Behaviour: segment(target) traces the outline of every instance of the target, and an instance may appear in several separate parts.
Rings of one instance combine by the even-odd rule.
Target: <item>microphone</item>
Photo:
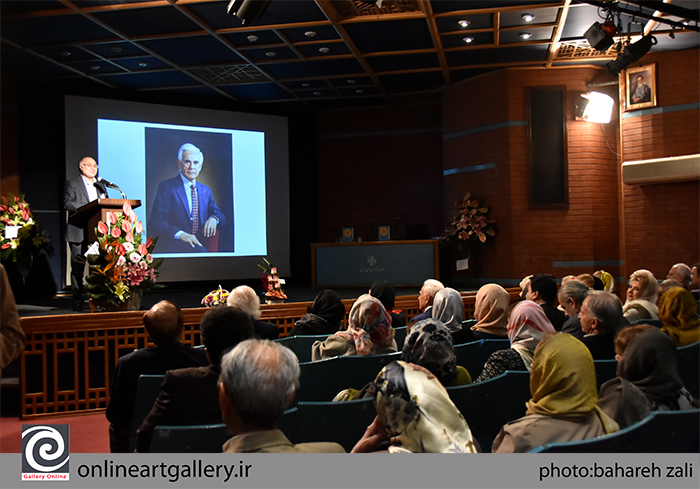
[[[103,184],[107,187],[112,188],[118,190],[121,194],[124,200],[126,200],[126,196],[124,192],[116,184],[106,180],[101,177],[97,177],[96,180]]]

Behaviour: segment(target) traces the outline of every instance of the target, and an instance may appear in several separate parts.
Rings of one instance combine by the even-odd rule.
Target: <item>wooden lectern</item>
[[[106,221],[106,214],[111,211],[117,214],[123,214],[122,208],[124,203],[127,202],[131,205],[132,209],[138,208],[141,204],[141,200],[119,199],[113,199],[106,198],[93,201],[78,208],[75,214],[69,219],[69,223],[81,227],[87,225],[88,235],[88,244],[97,240],[95,230],[99,221]]]

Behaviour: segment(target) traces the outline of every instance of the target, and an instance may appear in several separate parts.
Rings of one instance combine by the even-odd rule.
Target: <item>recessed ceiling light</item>
[[[122,50],[122,48],[118,46],[115,46],[110,49],[110,51],[116,53],[120,53]]]
[[[535,16],[531,14],[527,13],[522,15],[522,19],[526,22],[530,22],[535,19]]]
[[[347,82],[349,84],[355,84],[356,82],[356,80],[352,79],[348,79]]]
[[[362,89],[358,89],[357,88],[356,93],[360,94],[364,93],[364,90]]]
[[[327,47],[321,47],[320,49],[319,47],[319,52],[324,53],[324,54],[330,52],[330,49]]]
[[[520,33],[520,37],[525,40],[530,38],[533,35],[529,32],[522,32],[524,33]]]
[[[304,33],[306,37],[312,38],[316,36],[316,32],[314,31],[307,31]]]
[[[63,51],[59,54],[62,56],[66,57],[71,56],[72,53],[69,51]]]
[[[322,94],[321,93],[320,91],[314,91],[313,94],[314,95],[318,96]]]
[[[148,63],[146,62],[139,62],[138,65],[140,67],[147,67],[148,65]]]
[[[276,56],[276,53],[271,51],[265,53],[267,57],[272,57]]]
[[[254,43],[258,41],[259,40],[258,36],[253,35],[249,35],[248,37],[247,35],[247,39],[250,43]]]
[[[302,87],[310,87],[311,84],[309,83],[302,83]]]
[[[463,40],[465,43],[469,43],[473,42],[474,38],[470,37],[467,37],[463,38]]]
[[[459,20],[458,23],[461,27],[465,28],[469,26],[471,22],[467,20]]]
[[[101,69],[100,68],[100,66],[98,65],[94,65],[90,67],[92,68],[91,69],[96,71],[97,70]]]

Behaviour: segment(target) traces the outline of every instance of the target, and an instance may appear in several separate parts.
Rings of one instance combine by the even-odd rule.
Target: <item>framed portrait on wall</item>
[[[657,91],[656,82],[656,73],[655,64],[651,64],[633,68],[628,68],[625,73],[625,83],[626,89],[625,106],[627,111],[651,107],[655,107],[657,104],[656,95]]]

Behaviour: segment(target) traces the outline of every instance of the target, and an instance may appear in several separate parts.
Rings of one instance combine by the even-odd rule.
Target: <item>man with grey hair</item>
[[[594,360],[615,359],[615,353],[614,343],[615,330],[619,327],[623,316],[621,303],[618,297],[610,293],[602,291],[591,291],[582,304],[579,315],[584,335],[582,341],[589,349]]]
[[[159,252],[182,252],[186,253],[207,252],[206,243],[217,233],[217,227],[226,225],[226,218],[215,202],[210,187],[196,181],[203,167],[204,157],[201,150],[191,143],[185,143],[180,148],[178,154],[178,166],[180,171],[177,176],[160,182],[148,220],[149,224],[149,235],[159,236]]]
[[[445,288],[443,284],[437,280],[433,279],[426,279],[419,293],[418,302],[419,307],[423,312],[413,317],[409,323],[409,327],[414,323],[424,319],[432,318],[432,307],[435,295],[440,290]]]
[[[575,279],[562,283],[558,292],[558,300],[561,306],[563,307],[568,318],[563,324],[561,332],[570,334],[578,339],[583,340],[584,334],[579,317],[579,313],[582,305],[589,292],[589,286]]]
[[[346,453],[340,444],[323,442],[292,444],[276,426],[278,420],[291,403],[299,384],[300,370],[296,356],[290,349],[270,341],[254,339],[242,342],[224,356],[222,362],[219,389],[220,406],[224,422],[234,435],[223,447],[225,453]]]
[[[671,267],[667,275],[666,279],[675,280],[680,283],[683,287],[687,289],[690,283],[691,279],[691,268],[684,263],[677,263]]]
[[[237,307],[250,315],[253,319],[255,336],[256,338],[272,340],[277,339],[279,335],[279,330],[276,324],[259,320],[262,314],[260,308],[260,299],[252,288],[244,285],[234,288],[227,299],[227,306]]]

